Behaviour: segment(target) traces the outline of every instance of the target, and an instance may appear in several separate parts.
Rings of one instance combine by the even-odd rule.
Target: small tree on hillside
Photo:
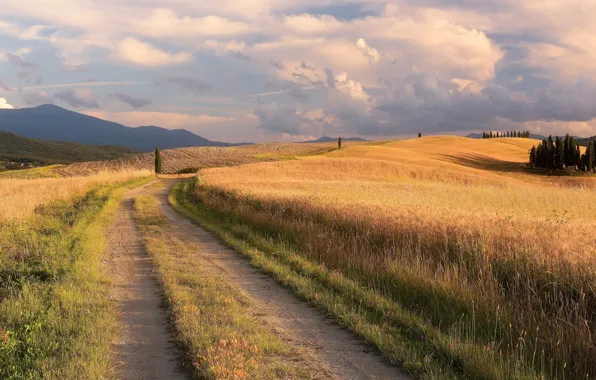
[[[158,174],[162,173],[162,161],[160,152],[159,148],[156,148],[155,151],[155,173]]]
[[[531,148],[530,155],[530,168],[535,168],[536,162],[536,154],[537,152],[535,147],[534,146]]]
[[[420,137],[421,139],[422,135],[419,131],[418,136],[419,139]]]
[[[342,147],[342,139],[340,136],[338,139],[338,149],[341,149]]]

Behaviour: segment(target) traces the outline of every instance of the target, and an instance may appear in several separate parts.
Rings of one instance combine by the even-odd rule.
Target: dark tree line
[[[558,169],[564,169],[570,167],[586,171],[593,170],[596,164],[596,141],[591,141],[585,153],[581,155],[580,147],[572,136],[567,134],[564,140],[557,135],[554,142],[552,136],[544,140],[535,147],[530,150],[530,167],[533,168],[537,167],[546,168],[553,170]]]
[[[516,131],[496,132],[491,131],[487,132],[483,132],[483,137],[484,139],[489,138],[503,138],[507,137],[507,138],[511,137],[518,138],[529,138],[530,136],[530,132],[528,131]]]

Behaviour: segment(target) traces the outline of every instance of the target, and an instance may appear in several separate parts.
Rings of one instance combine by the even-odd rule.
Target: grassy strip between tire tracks
[[[158,278],[172,316],[173,325],[179,342],[185,351],[189,370],[196,378],[213,379],[246,379],[329,378],[329,374],[313,365],[259,322],[249,299],[240,291],[228,283],[217,270],[207,265],[196,255],[201,246],[177,237],[158,208],[156,198],[151,195],[142,195],[135,200],[135,216],[143,236],[144,244],[156,267]]]

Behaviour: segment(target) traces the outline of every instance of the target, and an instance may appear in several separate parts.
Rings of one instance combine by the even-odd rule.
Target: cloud
[[[303,116],[302,113],[291,107],[280,107],[276,105],[272,105],[272,106],[255,110],[254,114],[258,117],[260,122],[259,127],[267,131],[281,133],[289,135],[299,135],[304,134],[304,130],[308,129],[308,127],[312,125],[312,122]]]
[[[19,72],[18,74],[17,72],[17,77],[21,79],[29,79],[31,74],[28,72]]]
[[[14,107],[12,105],[8,104],[7,100],[4,98],[0,98],[0,109],[13,109]]]
[[[357,48],[362,51],[363,55],[368,58],[371,63],[372,64],[380,62],[381,56],[377,50],[369,46],[367,42],[362,38],[359,38],[356,44]]]
[[[336,92],[347,94],[351,98],[368,102],[372,99],[370,97],[364,90],[362,84],[357,81],[350,78],[346,72],[342,72],[335,75],[332,70],[328,69],[326,71],[327,77],[327,81],[326,81],[328,88]]]
[[[253,29],[252,25],[242,22],[232,21],[218,16],[212,15],[201,17],[190,17],[186,16],[182,17],[177,16],[175,11],[171,9],[155,9],[149,18],[140,21],[139,25],[142,33],[147,36],[156,37],[197,38],[197,37],[222,36],[236,36],[247,33]]]
[[[2,81],[0,81],[0,89],[1,89],[6,92],[10,92],[14,89]]]
[[[311,71],[315,70],[315,68],[311,66],[310,66],[303,61],[301,61],[300,66],[301,69],[307,70],[311,70]]]
[[[232,51],[231,54],[236,58],[241,60],[250,61],[251,59],[250,57],[240,51]]]
[[[39,66],[39,64],[32,62],[30,62],[24,59],[20,56],[15,54],[10,53],[6,53],[6,57],[12,64],[25,68],[35,68]]]
[[[153,82],[158,86],[166,86],[170,84],[173,84],[181,87],[187,89],[196,94],[203,94],[211,91],[212,89],[211,85],[201,79],[194,78],[190,77],[169,77],[171,78],[160,79]]]
[[[95,95],[91,89],[79,88],[71,89],[55,93],[54,96],[57,99],[62,101],[75,108],[101,108],[100,99]]]
[[[153,104],[152,103],[151,99],[139,98],[134,97],[118,92],[111,95],[116,98],[122,102],[127,104],[133,108],[141,108],[145,106]]]
[[[182,52],[173,54],[157,48],[155,48],[148,44],[131,37],[129,37],[120,42],[118,49],[118,55],[122,60],[139,65],[152,67],[179,64],[189,61],[191,57],[190,53]]]
[[[25,104],[31,106],[45,104],[53,103],[53,99],[47,92],[43,91],[37,92],[30,92],[22,93],[21,96],[22,99]]]
[[[279,70],[285,70],[286,68],[284,64],[279,60],[270,60],[270,64],[275,68]]]
[[[292,88],[286,93],[299,102],[303,103],[307,102],[310,98],[310,95],[301,89],[299,88]]]

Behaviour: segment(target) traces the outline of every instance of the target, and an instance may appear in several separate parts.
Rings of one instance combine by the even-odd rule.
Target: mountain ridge
[[[217,146],[222,147],[243,145],[247,143],[236,144],[209,140],[184,129],[169,130],[165,128],[154,126],[128,127],[121,124],[68,110],[55,105],[47,104],[36,107],[16,109],[0,109],[0,130],[14,133],[24,137],[45,140],[61,141],[91,145],[118,145],[142,152],[150,151],[156,148],[165,149],[199,146]]]

